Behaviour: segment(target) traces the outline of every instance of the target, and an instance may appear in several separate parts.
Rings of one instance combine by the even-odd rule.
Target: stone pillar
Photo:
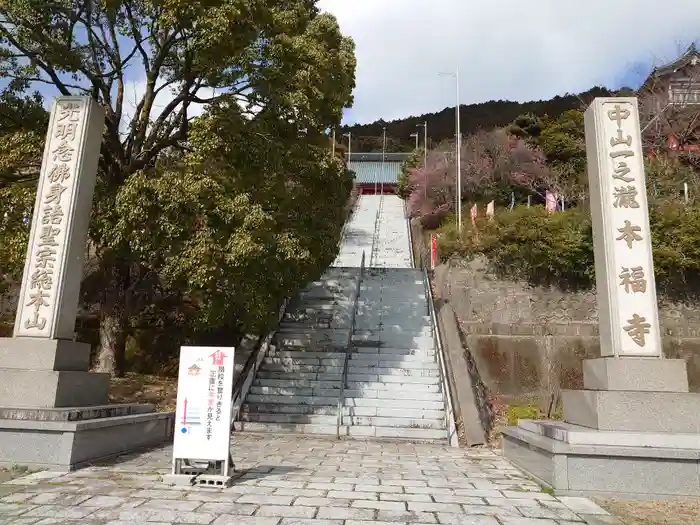
[[[583,361],[583,390],[562,390],[564,422],[526,420],[504,430],[503,450],[506,457],[554,489],[557,494],[614,495],[638,497],[700,496],[698,466],[700,459],[700,394],[689,393],[685,360],[665,359],[662,351],[654,274],[637,98],[597,98],[585,114],[587,156],[600,328],[601,357]]]
[[[587,159],[593,233],[601,350],[602,358],[583,362],[584,391],[562,391],[565,421],[601,430],[700,432],[700,417],[687,416],[688,403],[695,403],[696,396],[688,394],[688,383],[685,361],[664,359],[661,342],[652,252],[640,125],[636,98],[597,98],[585,113]]]
[[[108,405],[109,375],[89,372],[90,344],[75,342],[75,325],[87,243],[87,236],[104,124],[104,112],[100,105],[89,97],[58,97],[53,103],[34,209],[13,337],[0,339],[0,464],[17,464],[61,470],[70,469],[96,459],[159,443],[172,436],[173,413],[154,414],[151,405]]]
[[[91,210],[104,123],[104,112],[98,103],[88,97],[58,97],[53,104],[42,163],[16,317],[13,337],[0,339],[0,407],[58,407],[100,405],[107,404],[109,379],[105,374],[89,373],[90,345],[74,342],[75,326]]]

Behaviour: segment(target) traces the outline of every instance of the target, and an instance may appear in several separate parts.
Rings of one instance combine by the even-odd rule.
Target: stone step
[[[439,383],[431,384],[415,383],[393,382],[380,382],[368,381],[362,382],[348,381],[348,389],[352,390],[385,391],[392,391],[394,396],[399,397],[407,390],[423,393],[437,393],[441,392],[441,387]]]
[[[252,386],[257,386],[289,388],[308,388],[330,390],[340,389],[341,380],[331,381],[322,381],[314,380],[298,379],[295,377],[287,377],[283,379],[268,379],[257,377],[256,378]]]
[[[262,370],[269,372],[271,371],[275,372],[285,372],[291,374],[298,372],[307,373],[319,373],[342,374],[343,370],[343,364],[333,366],[313,365],[305,365],[288,362],[289,363],[264,363]]]
[[[337,404],[333,406],[294,405],[274,404],[263,404],[245,403],[242,408],[242,412],[257,413],[283,413],[321,415],[337,415]],[[348,407],[348,410],[355,410],[357,407]]]
[[[350,353],[350,360],[358,365],[373,366],[398,367],[410,363],[430,365],[437,362],[434,355],[399,355],[391,354],[357,353]]]
[[[343,425],[382,427],[405,428],[436,429],[444,429],[445,424],[444,420],[437,419],[433,420],[429,419],[416,419],[389,417],[355,416],[343,416],[342,421]]]
[[[412,348],[377,347],[364,346],[362,347],[353,347],[353,354],[368,354],[372,355],[376,354],[380,355],[402,356],[406,355],[423,356],[435,356],[436,354],[435,349],[424,350]]]
[[[290,395],[256,394],[249,394],[246,399],[247,404],[280,404],[293,405],[326,406],[330,407],[337,406],[338,400],[338,396],[328,396],[324,397],[316,396]],[[404,409],[406,408],[430,410],[440,410],[444,409],[444,404],[440,401],[427,401],[417,400],[366,398],[345,398],[343,401],[343,406],[352,407],[378,407]]]
[[[373,406],[353,406],[351,407],[343,407],[343,413],[347,415],[359,416],[396,418],[403,419],[407,418],[412,419],[444,420],[444,410],[434,410],[414,408],[388,408],[381,406],[371,407]]]
[[[308,388],[286,387],[258,386],[254,385],[250,387],[250,394],[262,395],[264,394],[281,395],[300,396],[337,397],[340,393],[340,388],[334,389],[320,389]]]
[[[430,368],[419,367],[421,368],[413,368],[405,367],[401,368],[385,367],[367,367],[360,365],[355,365],[350,360],[348,370],[348,375],[373,374],[381,375],[383,376],[390,375],[406,377],[439,377],[440,373],[436,363]],[[328,367],[316,367],[319,368],[330,368]]]
[[[402,360],[364,359],[353,359],[348,362],[349,369],[364,369],[369,373],[381,373],[375,371],[388,369],[397,370],[424,370],[437,369],[437,363],[433,360]]]
[[[240,414],[240,421],[271,423],[285,423],[302,424],[325,425],[331,426],[337,425],[338,415],[292,414],[294,413],[275,413],[249,412]]]
[[[263,359],[264,365],[279,365],[310,366],[343,367],[345,362],[345,356],[342,355],[337,358],[324,358],[302,357],[295,358],[287,357],[268,356]]]
[[[444,420],[444,410],[435,410],[415,408],[389,408],[381,406],[342,406],[342,413],[349,416],[380,417],[410,419]],[[337,415],[337,404],[333,406],[327,405],[297,405],[244,403],[241,412],[274,414],[278,413],[287,414],[330,415]]]
[[[444,403],[441,401],[428,401],[416,400],[396,399],[364,398],[349,398],[345,397],[343,406],[352,407],[378,407],[400,409],[413,409],[436,410],[444,410]]]
[[[338,395],[324,397],[316,396],[292,395],[255,394],[249,394],[246,398],[246,402],[250,404],[276,404],[299,405],[332,406],[337,406],[338,400]]]
[[[397,399],[414,400],[437,401],[443,401],[443,396],[441,392],[434,392],[416,391],[409,387],[395,390],[373,390],[362,388],[358,389],[352,388],[348,388],[344,390],[344,395],[347,397],[373,399]]]
[[[301,359],[340,359],[344,360],[345,352],[327,352],[305,351],[282,351],[274,349],[275,350],[270,349],[266,355],[270,357],[280,358]]]
[[[271,423],[249,422],[236,421],[233,428],[237,431],[245,431],[254,433],[258,432],[263,433],[269,433],[313,435],[336,435],[337,429],[336,424],[330,425],[299,424],[289,423]],[[341,428],[341,435],[347,435],[348,431]]]
[[[321,373],[316,373],[296,372],[290,373],[275,371],[260,370],[258,373],[258,378],[263,379],[270,379],[283,380],[292,378],[296,379],[322,381],[340,381],[341,379],[342,373],[335,374]],[[358,379],[362,381],[367,379]],[[373,380],[378,381],[378,378]]]
[[[442,442],[447,440],[446,431],[444,430],[416,428],[403,428],[383,427],[361,426],[346,427],[350,437],[359,438],[390,438],[415,441],[436,442]]]
[[[348,382],[368,382],[391,383],[418,384],[427,384],[431,385],[440,383],[440,378],[437,376],[412,376],[398,375],[366,374],[368,373],[360,374],[348,373]]]

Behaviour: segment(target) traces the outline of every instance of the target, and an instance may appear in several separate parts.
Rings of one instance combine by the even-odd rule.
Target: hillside
[[[501,100],[461,106],[461,128],[464,136],[481,129],[488,130],[508,125],[518,116],[524,113],[530,113],[540,116],[546,114],[554,118],[569,110],[582,108],[596,97],[611,96],[612,92],[604,87],[595,87],[583,93],[557,96],[549,100],[532,101],[523,103]],[[370,124],[348,126],[342,127],[342,133],[352,132],[353,138],[352,151],[363,152],[374,152],[381,151],[382,126],[387,126],[387,152],[411,151],[415,144],[415,140],[409,136],[418,130],[417,125],[427,121],[428,125],[429,139],[432,145],[454,137],[454,118],[455,108],[451,107],[435,113],[409,117],[388,122],[380,120]]]

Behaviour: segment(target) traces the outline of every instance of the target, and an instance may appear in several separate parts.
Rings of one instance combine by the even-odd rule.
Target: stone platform
[[[63,471],[75,469],[95,461],[145,447],[156,445],[173,438],[174,413],[155,413],[152,405],[108,405],[109,375],[89,372],[90,345],[73,341],[30,338],[0,338],[0,465],[19,465]]]
[[[151,405],[109,405],[79,408],[16,408],[0,407],[0,466],[23,465],[60,471],[69,471],[96,461],[141,448],[157,445],[172,439],[174,412],[155,413]]]
[[[640,499],[700,496],[700,394],[689,392],[685,363],[682,359],[617,358],[600,358],[582,361],[584,390],[565,390],[561,392],[564,411],[564,422],[524,420],[503,430],[503,451],[507,458],[553,489],[556,494],[620,496]]]
[[[563,422],[521,420],[517,426],[506,428],[503,432],[503,452],[509,460],[554,490],[557,495],[609,496],[630,497],[637,499],[655,499],[700,496],[700,435],[691,433],[603,431]]]

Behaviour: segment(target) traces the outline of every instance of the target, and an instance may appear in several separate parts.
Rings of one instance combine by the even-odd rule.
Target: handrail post
[[[364,274],[365,262],[365,252],[363,249],[357,283],[354,295],[349,332],[345,352],[343,369],[337,408],[337,429],[336,431],[337,439],[340,439],[340,427],[342,422],[344,399],[344,393],[347,386],[348,365],[350,352],[352,345],[352,339],[356,322],[356,316],[362,279]]]

